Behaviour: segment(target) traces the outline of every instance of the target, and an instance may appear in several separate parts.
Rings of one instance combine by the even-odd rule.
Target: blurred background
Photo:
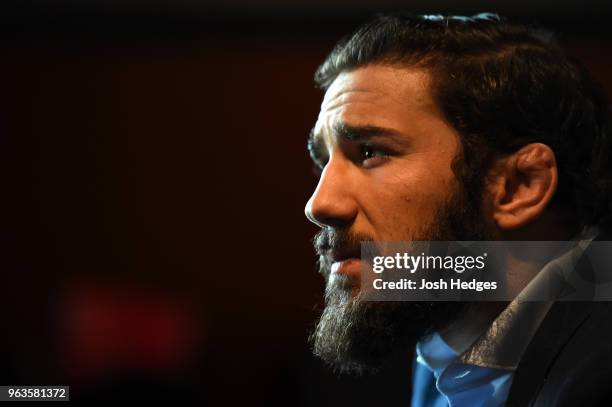
[[[0,6],[0,168],[2,172],[2,249],[0,385],[71,385],[71,399],[155,401],[224,405],[248,403],[252,406],[400,405],[409,405],[409,360],[402,360],[375,376],[362,378],[336,377],[309,354],[307,337],[320,311],[323,282],[316,272],[311,239],[316,230],[303,216],[304,204],[317,183],[305,149],[307,135],[316,118],[322,94],[313,86],[313,72],[337,40],[379,11],[405,10],[416,13],[473,14],[484,11],[496,12],[555,30],[570,54],[579,58],[612,95],[612,3],[601,1],[461,1],[343,1],[160,1],[30,1],[4,0]]]

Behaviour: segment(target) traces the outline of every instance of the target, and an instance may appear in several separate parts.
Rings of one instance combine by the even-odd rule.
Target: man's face
[[[342,74],[332,83],[325,95],[317,122],[313,130],[312,149],[319,164],[324,166],[319,183],[306,208],[307,218],[322,227],[349,228],[353,232],[366,234],[376,240],[409,240],[417,236],[433,222],[438,204],[449,198],[456,181],[451,165],[460,147],[459,137],[456,131],[444,121],[430,94],[428,74],[420,70],[411,70],[378,65],[373,65]]]
[[[320,270],[326,279],[326,307],[313,336],[315,353],[341,369],[360,369],[378,363],[406,340],[416,339],[437,323],[448,320],[461,307],[447,303],[367,303],[359,299],[360,241],[469,240],[483,238],[485,227],[477,209],[479,205],[469,201],[462,184],[453,171],[453,164],[461,151],[459,135],[444,119],[434,103],[430,90],[430,78],[426,71],[379,65],[370,65],[338,76],[326,92],[309,145],[314,161],[323,169],[318,185],[306,206],[306,217],[322,228],[314,242],[320,257]]]

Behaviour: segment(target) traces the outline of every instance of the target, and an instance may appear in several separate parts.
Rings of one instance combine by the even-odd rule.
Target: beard
[[[405,358],[412,352],[417,341],[428,334],[444,327],[473,306],[474,302],[445,302],[439,301],[387,302],[365,301],[361,299],[359,285],[346,275],[330,272],[331,262],[325,253],[340,248],[360,248],[360,241],[373,241],[369,235],[351,233],[344,229],[325,227],[315,237],[315,247],[320,257],[319,270],[326,280],[325,307],[310,339],[314,354],[322,359],[340,373],[355,373],[374,372],[396,357]],[[487,232],[490,228],[481,212],[480,195],[458,181],[449,198],[438,206],[434,221],[410,239],[416,241],[489,240],[491,234]]]

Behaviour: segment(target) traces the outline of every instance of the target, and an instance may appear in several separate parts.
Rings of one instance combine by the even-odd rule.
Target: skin
[[[314,130],[312,139],[318,150],[317,159],[323,168],[319,183],[305,209],[307,218],[320,227],[348,228],[352,232],[365,234],[378,241],[409,240],[433,220],[435,207],[431,202],[441,202],[448,197],[455,179],[450,165],[460,146],[458,134],[444,119],[436,107],[429,91],[429,75],[422,70],[397,68],[389,66],[373,65],[340,74],[326,92]],[[356,129],[374,127],[387,129],[364,140],[351,140],[336,131],[338,126],[343,124]]]

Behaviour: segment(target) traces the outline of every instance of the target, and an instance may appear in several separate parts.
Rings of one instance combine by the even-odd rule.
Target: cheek
[[[366,210],[366,214],[379,239],[384,240],[402,240],[407,238],[406,231],[418,232],[429,226],[433,222],[438,208],[449,198],[454,180],[454,176],[449,168],[447,172],[443,169],[436,170],[429,165],[423,165],[399,166],[389,166],[373,175],[369,183],[368,205],[363,205]]]

